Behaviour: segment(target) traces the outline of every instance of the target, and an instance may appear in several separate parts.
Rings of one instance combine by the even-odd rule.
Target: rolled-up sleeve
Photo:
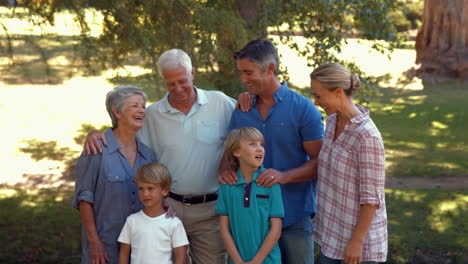
[[[360,190],[360,204],[380,205],[383,201],[384,197],[385,173],[385,153],[382,138],[373,136],[363,139],[360,145],[358,153],[359,172]]]
[[[102,154],[94,155],[84,155],[82,154],[79,159],[76,168],[76,172],[75,195],[72,204],[73,208],[79,209],[79,201],[86,201],[93,204],[94,202],[94,195],[99,173],[100,165],[101,158]]]

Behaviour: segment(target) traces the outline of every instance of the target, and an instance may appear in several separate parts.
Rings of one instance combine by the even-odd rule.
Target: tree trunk
[[[422,27],[419,31],[416,38],[416,63],[421,64],[417,74],[424,80],[432,83],[454,78],[458,78],[468,80],[468,0],[425,0]]]

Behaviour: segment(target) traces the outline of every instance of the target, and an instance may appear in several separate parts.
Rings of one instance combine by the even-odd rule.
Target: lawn
[[[115,85],[132,84],[142,86],[154,101],[164,94],[164,87],[153,80],[134,55],[126,69],[119,71],[96,70],[92,76],[79,61],[74,60],[74,52],[83,52],[73,46],[76,41],[76,32],[70,29],[70,19],[65,13],[59,16],[59,21],[49,37],[38,37],[38,30],[23,22],[9,20],[6,9],[0,7],[0,17],[7,26],[18,25],[17,31],[9,36],[14,42],[14,62],[4,54],[0,52],[0,92],[0,122],[5,128],[1,141],[0,158],[2,162],[0,169],[0,240],[5,241],[0,250],[0,263],[77,263],[79,259],[80,237],[80,221],[78,212],[71,208],[73,177],[73,163],[79,151],[85,130],[110,123],[102,103],[105,93]],[[402,177],[415,176],[424,177],[430,182],[431,177],[460,175],[468,177],[468,148],[464,145],[468,140],[467,106],[468,102],[468,84],[455,82],[436,85],[415,85],[419,81],[400,79],[401,73],[413,61],[414,51],[398,50],[392,55],[394,60],[368,52],[369,42],[361,44],[353,39],[352,44],[344,47],[342,57],[357,58],[357,64],[370,75],[382,75],[384,70],[393,75],[391,84],[382,84],[373,98],[366,104],[385,141],[387,160],[387,176]],[[387,208],[389,223],[389,263],[467,263],[467,244],[468,190],[404,190],[386,189]],[[290,86],[310,97],[307,62],[282,45],[279,49],[290,72]],[[205,87],[210,85],[199,73],[195,84]],[[6,36],[1,32],[0,42],[5,44]]]
[[[395,190],[387,189],[386,194],[387,210],[388,214],[389,248],[388,263],[468,263],[468,239],[466,235],[468,212],[468,190],[462,190],[448,192],[444,190]],[[80,256],[80,222],[78,212],[71,208],[72,191],[45,189],[32,193],[20,190],[4,189],[0,190],[0,240],[5,241],[0,250],[0,263],[78,263]]]

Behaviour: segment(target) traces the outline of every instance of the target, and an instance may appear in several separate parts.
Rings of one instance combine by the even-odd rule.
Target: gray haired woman
[[[145,110],[147,98],[145,94],[140,88],[133,86],[118,86],[108,93],[106,97],[106,107],[112,121],[112,127],[104,133],[107,140],[107,147],[100,142],[103,151],[96,155],[81,155],[76,168],[75,197],[73,203],[73,207],[79,210],[82,222],[82,258],[81,263],[118,263],[119,249],[117,239],[128,215],[139,211],[144,207],[139,200],[137,188],[133,180],[136,170],[141,166],[156,160],[155,154],[136,138],[136,134],[143,125],[146,114]]]

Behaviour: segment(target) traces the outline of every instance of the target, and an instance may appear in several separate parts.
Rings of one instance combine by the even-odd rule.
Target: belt
[[[183,203],[187,205],[197,204],[214,201],[218,199],[218,195],[217,193],[213,193],[204,195],[194,196],[187,196],[176,194],[172,192],[169,192],[169,197],[173,199]]]

